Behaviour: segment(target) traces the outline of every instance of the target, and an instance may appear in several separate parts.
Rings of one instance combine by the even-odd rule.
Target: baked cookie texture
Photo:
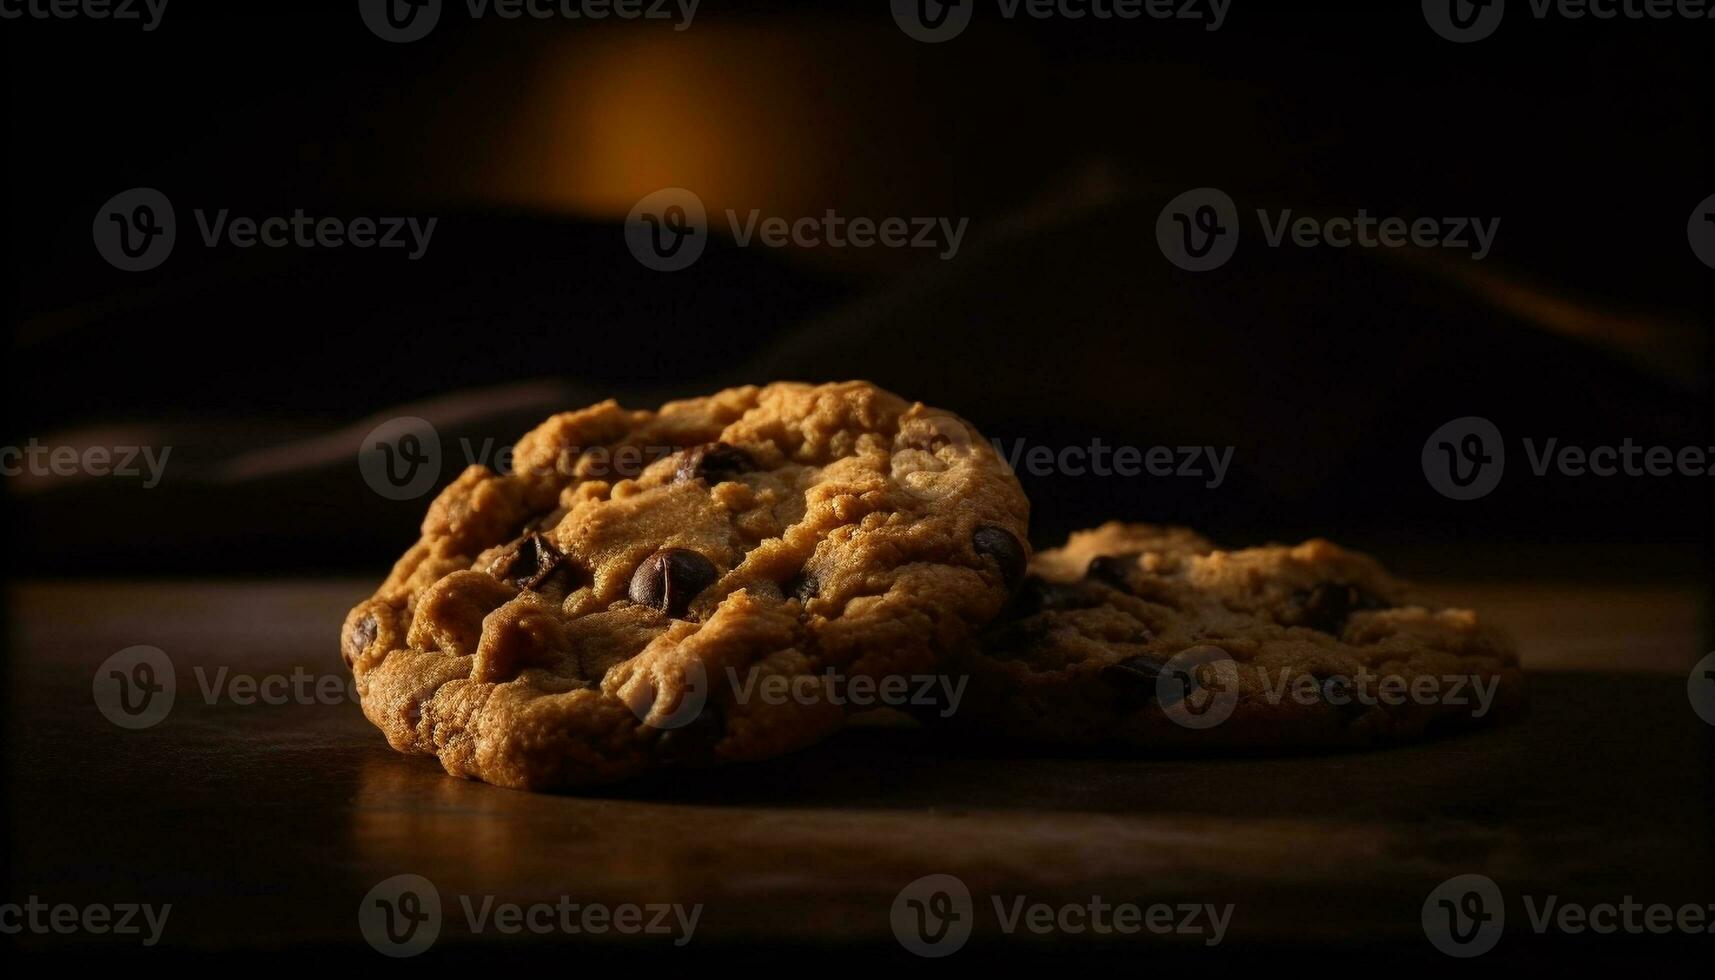
[[[471,466],[433,501],[416,542],[373,596],[350,611],[341,647],[368,717],[400,752],[435,755],[448,772],[508,787],[550,789],[610,782],[662,767],[760,759],[807,745],[840,726],[845,709],[825,697],[764,697],[765,678],[875,677],[933,671],[1001,611],[1027,567],[1028,501],[993,447],[963,420],[861,382],[741,387],[640,412],[609,402],[552,417],[517,443],[511,473]]]
[[[1038,553],[1013,607],[947,669],[970,679],[962,702],[945,718],[939,710],[926,715],[974,734],[1084,745],[1248,749],[1349,746],[1419,737],[1430,729],[1475,724],[1512,715],[1524,705],[1523,679],[1511,640],[1467,610],[1440,607],[1388,573],[1372,559],[1322,540],[1225,552],[1187,529],[1114,523],[1074,534],[1063,547]]]

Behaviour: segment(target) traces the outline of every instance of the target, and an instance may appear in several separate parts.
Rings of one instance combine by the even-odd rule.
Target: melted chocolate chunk
[[[635,602],[656,608],[675,618],[682,618],[695,596],[714,583],[718,575],[712,563],[704,556],[688,549],[668,548],[656,552],[639,565],[630,581],[629,596]]]
[[[1028,575],[1020,585],[1011,609],[1011,615],[1018,617],[1033,615],[1040,612],[1094,608],[1102,603],[1101,596],[1093,594],[1096,590],[1074,584],[1053,582],[1034,575]]]
[[[1025,547],[1015,536],[1005,529],[990,525],[981,525],[972,533],[972,545],[978,555],[985,555],[993,559],[1009,587],[1015,586],[1024,576],[1028,559]]]
[[[1352,585],[1341,583],[1322,583],[1299,596],[1300,614],[1297,624],[1335,635],[1341,633],[1349,616],[1356,611],[1388,608],[1388,604]]]
[[[379,623],[374,614],[368,614],[351,627],[346,635],[343,650],[348,666],[372,644],[378,635]]]
[[[701,479],[712,485],[729,480],[740,474],[756,470],[754,462],[746,452],[723,442],[715,442],[701,445],[685,450],[675,472],[675,481],[680,482]]]
[[[552,580],[558,578],[561,585],[569,585],[571,574],[570,566],[565,557],[543,534],[532,532],[512,544],[508,552],[502,555],[491,568],[492,575],[521,589],[539,592]]]
[[[1135,552],[1128,554],[1101,556],[1092,559],[1086,568],[1085,577],[1122,591],[1131,591],[1128,576],[1136,567],[1137,560],[1141,553]]]

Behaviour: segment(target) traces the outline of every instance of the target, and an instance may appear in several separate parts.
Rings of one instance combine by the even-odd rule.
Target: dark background
[[[165,483],[150,492],[125,479],[11,481],[23,569],[50,574],[380,569],[409,539],[424,502],[391,503],[367,492],[355,466],[360,435],[394,414],[430,417],[453,456],[461,436],[509,442],[549,412],[613,396],[635,406],[748,381],[861,377],[968,416],[990,436],[1037,445],[1233,445],[1228,482],[1026,475],[1039,546],[1108,516],[1195,522],[1229,543],[1324,534],[1385,551],[1428,545],[1473,574],[1587,553],[1652,572],[1698,568],[1708,480],[1529,477],[1518,439],[1707,446],[1708,270],[1686,247],[1686,217],[1711,188],[1709,30],[1693,22],[1532,20],[1521,8],[1487,41],[1456,46],[1430,32],[1416,4],[1235,4],[1220,32],[1177,21],[1003,20],[984,4],[963,37],[935,46],[905,38],[882,5],[702,4],[688,32],[657,22],[473,21],[454,3],[427,40],[396,46],[372,37],[346,3],[265,10],[177,0],[156,32],[106,22],[8,21],[9,243],[15,287],[5,443],[143,442],[174,447]],[[619,225],[638,197],[673,184],[699,192],[713,213],[969,216],[963,251],[947,263],[918,251],[737,248],[719,235],[698,264],[671,275],[642,268],[624,248]],[[1496,250],[1481,264],[1450,254],[1263,247],[1255,207],[1319,214],[1501,217]],[[225,208],[241,215],[436,215],[440,225],[423,260],[391,250],[201,247],[191,210]],[[1459,504],[1434,494],[1418,468],[1421,444],[1442,421],[1468,414],[1492,419],[1513,450],[1511,477],[1485,500]],[[1245,215],[1239,255],[1217,272],[1181,273],[1160,256],[1152,228],[1165,200],[1198,185],[1226,189]],[[178,208],[179,247],[159,270],[124,274],[101,261],[88,230],[104,200],[135,185],[160,188]],[[450,419],[437,398],[476,391]]]

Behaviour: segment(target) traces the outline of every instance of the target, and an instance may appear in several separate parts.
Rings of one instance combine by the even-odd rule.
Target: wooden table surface
[[[1274,958],[1282,952],[1346,950],[1447,962],[1426,941],[1420,913],[1429,890],[1455,874],[1485,873],[1509,895],[1554,894],[1575,901],[1715,902],[1709,728],[1689,708],[1686,671],[1705,651],[1703,593],[1696,587],[1445,583],[1439,590],[1514,629],[1533,675],[1531,715],[1505,728],[1386,751],[1265,758],[1093,758],[1056,753],[1020,757],[939,742],[905,722],[878,716],[794,758],[577,796],[530,795],[446,777],[432,760],[393,754],[349,699],[244,705],[223,682],[211,701],[204,686],[242,676],[345,677],[336,647],[338,625],[363,582],[27,584],[11,590],[7,725],[8,901],[173,903],[157,954],[236,955],[301,946],[377,957],[359,934],[357,908],[377,882],[407,872],[433,881],[448,912],[431,959],[488,956],[499,941],[515,952],[683,956],[687,950],[766,958],[786,949],[912,959],[895,941],[889,913],[903,886],[929,873],[957,875],[978,903],[974,931],[958,961],[1056,959],[1072,948],[1125,963]],[[702,904],[694,940],[679,950],[666,937],[521,939],[470,934],[456,899]],[[1107,902],[1233,904],[1228,938],[1212,952],[1191,936],[1043,937],[1001,932],[989,908],[992,899],[1085,903],[1098,894]],[[97,666],[115,651],[140,643],[164,649],[178,672],[174,708],[157,726],[129,732],[106,721],[90,693]],[[1715,936],[1578,939],[1533,936],[1520,906],[1509,906],[1508,932],[1491,957],[1674,957],[1715,952]],[[10,936],[23,953],[131,953],[136,942],[71,934]]]

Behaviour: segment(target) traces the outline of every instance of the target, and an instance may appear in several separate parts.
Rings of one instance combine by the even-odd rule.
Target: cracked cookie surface
[[[552,417],[517,443],[511,473],[471,466],[433,501],[420,536],[372,598],[354,608],[344,624],[342,651],[355,676],[365,714],[400,752],[436,755],[448,772],[510,787],[548,789],[611,782],[657,768],[765,758],[806,745],[838,728],[845,710],[803,679],[929,673],[1002,609],[1026,567],[1028,504],[1017,482],[987,441],[959,418],[860,382],[821,385],[778,383],[669,403],[657,411],[628,411],[611,402]]]
[[[963,700],[942,722],[972,734],[1084,745],[1257,749],[1352,745],[1417,737],[1434,727],[1457,727],[1504,717],[1523,706],[1523,680],[1511,641],[1468,610],[1440,607],[1382,569],[1374,560],[1324,541],[1224,551],[1188,529],[1114,523],[1072,535],[1065,546],[1038,553],[1012,607],[948,671],[969,678]]]

